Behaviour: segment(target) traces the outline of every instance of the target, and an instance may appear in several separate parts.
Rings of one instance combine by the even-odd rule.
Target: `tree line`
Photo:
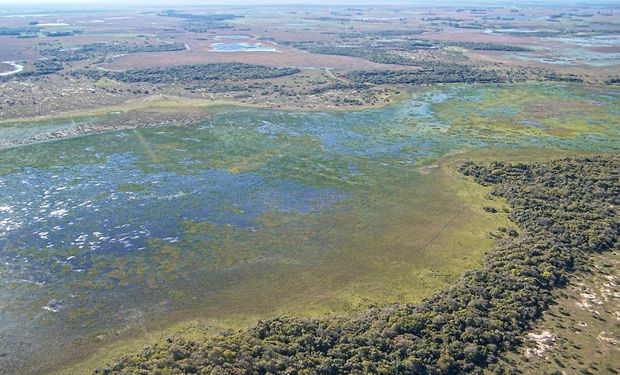
[[[195,81],[222,80],[229,80],[233,81],[274,78],[291,75],[298,73],[301,70],[294,68],[279,68],[259,65],[240,63],[213,63],[209,64],[182,65],[167,67],[139,68],[119,72],[115,71],[89,70],[83,70],[73,73],[93,79],[107,78],[127,83],[144,82],[156,84],[164,84]]]
[[[41,49],[40,54],[44,56],[51,56],[57,60],[65,62],[85,60],[98,55],[105,55],[111,53],[127,53],[150,52],[180,51],[186,49],[183,43],[174,42],[153,44],[148,42],[141,44],[121,42],[107,43],[101,42],[79,45],[69,49],[61,45],[56,45]]]

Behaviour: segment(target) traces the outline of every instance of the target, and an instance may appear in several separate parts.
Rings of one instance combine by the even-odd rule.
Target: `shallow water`
[[[223,52],[277,52],[276,48],[271,46],[266,46],[261,43],[255,43],[233,42],[223,42],[219,43],[215,43],[211,44],[212,51]]]
[[[547,38],[546,39],[560,42],[568,44],[574,44],[586,47],[616,47],[620,46],[620,35],[610,34],[608,35],[596,35],[573,37],[569,37]]]
[[[253,302],[235,299],[239,279],[277,290],[287,281],[293,282],[301,269],[310,269],[319,279],[353,271],[346,262],[320,267],[320,259],[352,246],[360,258],[372,253],[384,219],[411,203],[411,187],[430,183],[418,168],[448,153],[491,146],[500,148],[532,146],[596,151],[620,149],[620,91],[609,87],[592,88],[552,84],[506,86],[450,86],[418,92],[410,100],[385,108],[345,112],[295,112],[224,107],[214,109],[208,119],[191,127],[146,129],[101,134],[0,150],[0,338],[0,367],[24,372],[24,366],[52,362],[81,347],[96,346],[97,337],[114,337],[147,321],[164,321],[178,312],[212,311],[216,300],[240,312],[254,309]],[[30,126],[0,128],[0,138],[28,136],[32,130]],[[65,349],[50,353],[53,344]]]
[[[6,76],[18,73],[24,70],[24,66],[16,63],[17,62],[11,61],[4,61],[1,63],[12,66],[12,69],[8,71],[0,72],[0,76]]]
[[[603,52],[593,51],[586,48],[582,48],[578,46],[571,47],[557,48],[550,48],[545,50],[508,54],[513,58],[521,60],[538,62],[547,64],[558,65],[586,65],[598,67],[605,67],[609,66],[620,65],[620,52]]]
[[[527,52],[510,53],[508,56],[518,59],[556,65],[585,65],[601,67],[620,65],[620,52],[611,50],[604,52],[598,51],[593,48],[602,47],[620,47],[620,37],[616,35],[594,35],[592,36],[564,37],[545,37],[540,39],[545,42],[550,41],[555,43],[550,44],[545,43],[545,47],[527,47],[532,50]]]

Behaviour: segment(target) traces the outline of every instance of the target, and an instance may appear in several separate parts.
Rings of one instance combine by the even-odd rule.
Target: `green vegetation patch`
[[[488,90],[481,91],[474,88],[466,88],[457,95],[435,105],[436,115],[440,121],[452,123],[451,134],[462,136],[462,132],[474,132],[478,137],[490,141],[501,136],[514,139],[529,133],[532,137],[551,136],[567,138],[574,138],[586,133],[600,139],[612,139],[616,137],[617,129],[617,114],[620,108],[616,93],[611,86],[592,86],[557,84],[524,84],[519,91],[505,86],[487,86]],[[569,87],[571,91],[563,91]]]
[[[176,42],[164,43],[138,43],[116,42],[110,43],[102,42],[79,45],[72,48],[68,48],[61,44],[57,44],[41,49],[40,53],[44,56],[50,56],[57,60],[66,62],[73,61],[85,60],[99,55],[103,55],[113,53],[128,53],[151,52],[181,51],[186,49],[185,44]]]
[[[170,83],[194,81],[223,80],[230,80],[234,81],[243,80],[276,78],[295,74],[301,71],[295,68],[278,68],[259,65],[240,63],[211,63],[213,64],[195,65],[184,65],[168,67],[131,69],[126,71],[120,72],[93,70],[87,70],[78,72],[77,74],[86,76],[92,79],[98,80],[104,77],[127,83],[145,82],[161,84],[162,83]]]

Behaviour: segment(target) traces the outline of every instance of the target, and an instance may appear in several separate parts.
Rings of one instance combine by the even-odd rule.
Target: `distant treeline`
[[[463,63],[454,63],[421,58],[409,57],[405,52],[427,49],[436,49],[448,47],[458,47],[475,50],[514,51],[527,51],[519,46],[491,43],[465,42],[451,42],[411,39],[402,41],[386,42],[367,45],[355,44],[339,46],[322,42],[307,41],[297,42],[289,42],[285,44],[314,53],[355,57],[361,58],[378,63],[418,67],[418,69],[396,70],[366,70],[354,71],[347,73],[348,78],[357,83],[388,84],[422,84],[445,83],[496,83],[520,81],[524,80],[526,76],[505,74],[493,69],[485,69]],[[556,81],[581,82],[582,80],[574,75],[562,75],[551,72],[536,74],[539,79]]]
[[[244,17],[232,14],[194,14],[179,12],[175,10],[166,10],[157,14],[160,16],[173,17],[185,19],[189,20],[202,21],[214,22],[215,21],[224,21],[233,19],[238,18]]]
[[[39,60],[34,62],[35,72],[34,70],[34,75],[45,75],[55,73],[59,71],[63,70],[63,64],[61,61],[54,59],[48,59],[46,60]]]
[[[71,31],[50,31],[44,32],[45,35],[49,37],[63,37],[72,36],[76,34],[80,34],[83,32],[80,30],[73,30]]]
[[[0,36],[19,36],[23,34],[35,34],[38,32],[38,28],[34,27],[0,27]]]
[[[389,51],[384,51],[370,47],[346,46],[336,46],[316,44],[312,42],[303,42],[301,43],[287,43],[290,45],[307,51],[312,53],[356,57],[362,58],[374,62],[387,64],[408,65],[417,65],[416,61],[412,59],[398,55]]]
[[[390,41],[378,43],[373,43],[369,45],[360,44],[348,45],[344,46],[312,41],[294,42],[284,43],[293,47],[305,50],[312,53],[347,56],[358,57],[379,63],[405,65],[417,65],[419,61],[399,55],[397,52],[407,52],[416,51],[422,49],[435,49],[449,47],[459,47],[474,50],[505,51],[528,51],[524,47],[506,44],[473,42],[450,42],[427,40],[411,39],[402,41]]]
[[[33,63],[34,70],[28,70],[6,76],[0,76],[0,82],[4,82],[20,78],[34,78],[58,72],[64,69],[63,63],[56,59],[47,59],[43,60],[38,60]]]
[[[443,42],[442,45],[447,46],[453,46],[473,50],[501,51],[507,51],[522,52],[529,51],[529,49],[521,46],[506,44],[495,43],[485,42],[448,42],[450,43]]]
[[[364,70],[354,71],[347,73],[347,77],[355,82],[362,83],[385,84],[423,84],[446,83],[500,83],[506,80],[494,70],[486,70],[475,68],[460,64],[436,63],[434,64],[426,64],[421,68],[413,70]]]
[[[221,22],[196,21],[195,21],[187,21],[183,23],[183,28],[188,31],[196,33],[206,33],[212,30],[221,29],[229,29],[233,27],[228,24]]]
[[[37,36],[41,30],[37,27],[29,26],[23,27],[0,27],[0,36],[15,36],[19,38],[31,38]],[[83,32],[78,29],[70,31],[43,31],[42,34],[49,37],[60,37],[71,36],[76,34],[80,34]]]
[[[185,50],[185,44],[176,42],[152,44],[151,43],[137,44],[123,42],[109,43],[100,42],[88,44],[79,45],[69,49],[61,46],[55,46],[41,49],[41,55],[48,56],[53,56],[60,61],[76,61],[88,59],[97,55],[104,55],[110,53],[126,53],[149,52],[176,51]]]
[[[422,29],[418,29],[414,30],[408,29],[406,30],[383,30],[371,32],[367,32],[366,34],[368,35],[380,37],[406,36],[408,35],[421,34],[427,31],[428,30]]]
[[[494,186],[493,195],[505,199],[511,205],[510,217],[520,230],[501,228],[496,249],[487,254],[482,268],[465,273],[456,284],[417,305],[403,304],[371,309],[363,315],[353,318],[326,318],[320,319],[276,318],[260,322],[250,329],[206,339],[200,342],[169,339],[121,359],[107,368],[96,370],[96,374],[162,373],[241,374],[433,374],[491,373],[504,374],[513,372],[498,364],[499,355],[520,345],[524,335],[552,302],[552,290],[566,284],[571,274],[591,253],[619,248],[620,221],[616,210],[620,203],[620,155],[610,155],[525,164],[496,162],[489,165],[464,164],[459,170],[484,185]]]
[[[198,33],[204,33],[214,29],[232,28],[225,21],[244,17],[232,14],[193,14],[180,12],[173,10],[166,10],[157,14],[160,16],[180,18],[185,20],[183,26],[185,30]]]
[[[616,78],[612,78],[607,81],[608,84],[616,85],[620,85],[620,77],[614,77]]]
[[[295,74],[299,72],[299,69],[291,68],[280,68],[241,63],[211,63],[213,64],[195,65],[185,65],[166,67],[132,69],[121,72],[97,70],[84,70],[74,73],[94,79],[107,78],[127,83],[146,82],[157,84],[211,80],[244,80],[274,78]]]

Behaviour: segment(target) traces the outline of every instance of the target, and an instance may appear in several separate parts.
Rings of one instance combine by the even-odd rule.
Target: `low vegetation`
[[[353,318],[330,318],[318,319],[276,318],[260,322],[250,329],[222,335],[199,342],[170,339],[166,342],[147,347],[142,352],[126,356],[111,366],[96,371],[97,374],[168,374],[199,373],[203,374],[280,373],[294,374],[389,373],[443,374],[480,373],[487,367],[496,373],[510,372],[497,360],[502,353],[521,344],[523,336],[553,301],[553,290],[564,285],[577,265],[583,263],[589,254],[619,247],[620,224],[615,208],[620,202],[620,158],[617,154],[528,164],[498,162],[487,165],[464,164],[459,170],[481,184],[494,186],[492,196],[506,199],[511,207],[510,217],[521,231],[502,228],[496,248],[486,256],[483,268],[466,273],[457,284],[418,305],[403,304],[371,309],[363,315]]]
[[[174,10],[164,10],[157,15],[162,16],[180,18],[182,19],[199,21],[218,22],[229,20],[242,17],[232,14],[217,13],[207,14],[196,14],[181,12]]]
[[[528,51],[524,47],[506,44],[479,42],[451,42],[413,39],[397,40],[391,41],[372,42],[372,46],[365,45],[366,40],[359,40],[343,46],[322,42],[308,41],[284,43],[289,45],[312,53],[355,57],[362,58],[377,63],[417,67],[417,70],[373,70],[355,71],[348,73],[348,78],[357,83],[388,84],[422,84],[445,83],[492,83],[511,82],[524,80],[528,75],[524,71],[518,74],[504,73],[494,69],[484,69],[468,63],[468,58],[461,55],[461,61],[451,61],[443,59],[416,56],[411,53],[423,50],[438,56],[446,52],[452,47],[474,50],[503,51]],[[540,79],[564,80],[560,76],[549,78],[541,74]]]
[[[363,58],[370,61],[378,63],[404,65],[417,65],[416,61],[412,59],[398,55],[390,51],[383,51],[379,49],[356,46],[335,46],[312,42],[300,42],[296,43],[287,43],[291,46],[314,53],[321,54],[356,57]]]
[[[36,75],[42,75],[51,74],[63,70],[63,63],[55,59],[51,59],[49,60],[39,60],[34,63],[35,70],[33,74]]]

